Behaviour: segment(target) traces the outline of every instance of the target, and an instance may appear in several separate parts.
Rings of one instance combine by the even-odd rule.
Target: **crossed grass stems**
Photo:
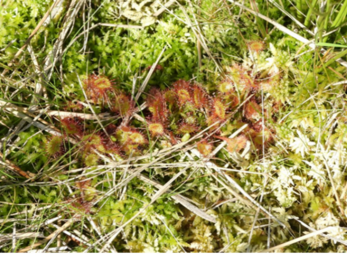
[[[77,177],[71,178],[65,181],[57,181],[52,178],[52,182],[31,182],[41,176],[23,171],[13,163],[6,159],[1,164],[29,180],[19,185],[66,185],[72,193],[69,183],[78,178],[92,174],[101,175],[110,170],[120,169],[124,170],[124,178],[122,182],[114,185],[109,191],[101,196],[95,203],[106,198],[112,193],[126,187],[131,179],[137,178],[159,189],[149,204],[144,207],[128,221],[107,235],[103,235],[92,219],[88,216],[73,215],[62,227],[52,223],[56,221],[62,222],[61,216],[46,220],[34,218],[32,224],[22,230],[27,230],[36,227],[52,225],[57,229],[39,242],[19,251],[25,252],[46,243],[42,252],[49,251],[49,245],[56,239],[60,244],[60,236],[62,232],[88,246],[88,250],[94,249],[101,252],[106,250],[115,251],[111,243],[127,224],[143,212],[149,205],[153,203],[165,192],[170,192],[170,184],[189,168],[195,171],[203,170],[212,176],[226,189],[241,202],[254,209],[256,216],[250,235],[250,239],[259,211],[280,225],[284,225],[261,205],[261,199],[258,203],[238,185],[226,172],[231,171],[253,174],[261,174],[266,177],[265,173],[250,172],[230,169],[227,165],[223,167],[218,167],[208,160],[203,158],[190,142],[200,137],[207,129],[205,129],[186,142],[180,143],[172,147],[138,158],[134,157],[121,162],[115,162],[99,153],[99,157],[107,164],[99,167],[90,173],[84,168],[73,170],[73,172],[83,172]],[[41,72],[30,44],[30,40],[40,27],[47,16],[43,18],[16,57],[19,57],[26,46],[35,67],[35,74],[40,77],[36,84],[34,95],[29,109],[20,108],[7,102],[1,101],[1,107],[8,113],[22,119],[22,120],[13,131],[11,138],[15,138],[19,133],[33,125],[38,128],[40,132],[44,131],[54,135],[62,135],[57,128],[40,118],[44,115],[74,116],[74,113],[58,111],[49,111],[49,103],[44,110],[37,110],[37,105],[42,97],[47,98],[44,84],[50,80],[55,64],[65,52],[62,48],[62,44],[78,12],[87,1],[73,1],[64,24],[64,29],[57,40],[53,50]],[[82,217],[88,220],[101,238],[92,245],[82,239],[83,235],[77,236],[66,230],[70,226]],[[156,167],[175,168],[185,168],[164,185],[161,185],[141,174],[142,170]],[[239,6],[260,18],[272,24],[278,29],[302,42],[312,48],[316,48],[312,41],[307,40],[265,16],[236,2],[228,0],[232,3]],[[209,221],[214,222],[214,218],[191,203],[188,198],[176,194],[172,197],[192,212]],[[218,69],[219,66],[208,49],[207,44],[194,16],[194,25],[187,14],[187,21],[183,21],[186,25],[191,27],[198,39],[198,43],[215,62]],[[311,236],[320,235],[336,240],[324,234],[327,230],[314,230],[310,229],[312,233],[267,250],[269,251],[299,242]],[[165,164],[165,162],[174,151],[181,153],[188,158],[190,162]],[[304,25],[299,22],[294,18],[290,17],[293,21],[312,35],[311,31],[306,28],[309,23],[312,12],[311,10],[306,17]],[[345,2],[334,22],[335,27],[341,26],[343,14],[347,10]],[[78,114],[88,120],[95,120],[102,126],[103,117],[93,114]],[[152,69],[137,94],[138,97],[146,86],[153,72]],[[151,162],[146,164],[136,164],[137,160],[150,157]],[[50,205],[34,209],[38,212],[44,212],[54,206]],[[328,66],[334,60],[346,67],[346,62],[337,57],[324,66]],[[27,233],[27,237],[38,238],[43,236],[39,233]],[[213,151],[214,155],[227,144],[223,142]],[[2,80],[10,82],[12,81],[4,75],[9,72],[5,70],[2,74]],[[52,174],[65,167],[54,169],[55,165],[48,171]],[[8,150],[3,146],[1,157],[5,158]],[[84,36],[95,27],[86,30],[77,37]],[[12,221],[16,223],[17,219],[5,219],[1,224]],[[78,145],[78,141],[68,137],[70,143]],[[16,236],[12,236],[12,244],[16,244]],[[233,135],[235,136],[243,131],[242,127]],[[21,212],[10,215],[14,217],[25,213]],[[282,7],[276,6],[283,12],[287,15]],[[88,25],[90,17],[83,22]],[[169,9],[163,7],[167,12],[172,13]],[[302,15],[299,5],[298,12]],[[105,119],[110,117],[105,114]],[[108,26],[101,23],[100,26]],[[344,241],[339,242],[347,245]],[[134,114],[137,118],[141,116]],[[139,111],[145,108],[142,106]],[[276,5],[274,1],[269,1]],[[36,76],[32,75],[29,79]],[[60,2],[56,1],[54,5]],[[179,7],[185,10],[183,6]],[[191,1],[187,2],[192,5]]]

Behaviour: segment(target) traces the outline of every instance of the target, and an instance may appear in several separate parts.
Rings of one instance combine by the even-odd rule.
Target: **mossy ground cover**
[[[193,0],[187,1],[37,0],[25,1],[5,0],[0,2],[0,241],[0,252],[264,252],[345,252],[347,248],[346,223],[347,210],[346,151],[346,59],[347,1],[270,1]]]

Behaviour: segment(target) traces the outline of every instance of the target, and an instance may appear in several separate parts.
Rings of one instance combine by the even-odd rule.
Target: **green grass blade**
[[[331,43],[318,42],[320,43],[316,43],[316,46],[327,47],[334,47],[343,48],[347,48],[347,45],[343,45]]]
[[[333,28],[339,27],[343,22],[347,15],[347,0],[345,0],[343,5],[340,10],[332,25]]]
[[[324,28],[327,32],[328,28],[328,27],[330,15],[329,15],[331,11],[331,1],[329,0],[327,0],[326,7],[326,12],[327,14],[325,18],[324,24]]]
[[[310,22],[311,14],[312,16],[313,9],[317,2],[317,0],[313,0],[312,5],[311,5],[306,17],[304,24],[306,27],[309,26]]]
[[[302,16],[303,10],[303,4],[302,0],[297,0],[296,6],[297,8],[297,16],[300,21],[304,20],[303,19],[303,14]]]

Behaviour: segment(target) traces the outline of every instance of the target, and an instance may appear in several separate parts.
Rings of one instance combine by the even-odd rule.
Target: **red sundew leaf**
[[[93,204],[93,202],[91,201],[86,201],[81,197],[77,198],[70,198],[66,200],[66,204],[67,203],[71,205],[73,210],[83,214],[89,214],[91,211]]]
[[[150,131],[151,136],[160,136],[164,135],[164,126],[160,123],[149,123],[148,127],[149,133]]]
[[[49,139],[45,145],[45,150],[47,155],[51,157],[56,158],[63,155],[66,151],[65,148],[64,141],[63,137],[59,136],[52,136],[47,138]]]
[[[234,84],[232,80],[228,78],[224,78],[218,86],[218,89],[221,94],[224,95],[232,93],[235,93]]]
[[[241,82],[244,86],[246,90],[254,91],[258,91],[260,86],[259,85],[249,74],[245,73],[244,72],[241,76]]]
[[[105,145],[106,151],[108,153],[115,154],[119,156],[121,156],[121,149],[119,145],[116,143],[111,141],[109,142]]]
[[[271,130],[265,126],[263,124],[261,120],[260,119],[257,123],[253,124],[249,130],[249,135],[254,145],[257,149],[261,149],[264,143],[265,148],[266,147],[268,147],[273,141],[273,134]]]
[[[262,41],[251,41],[247,43],[248,48],[250,51],[254,51],[254,52],[258,53],[265,49],[265,43]]]
[[[261,120],[259,120],[259,121],[253,124],[252,125],[251,127],[258,133],[263,131],[263,128],[265,131],[269,131],[268,130],[266,126],[265,128]]]
[[[229,73],[229,77],[228,77],[223,81],[226,82],[230,81],[230,84],[226,83],[222,83],[220,87],[220,91],[223,92],[228,92],[228,88],[230,90],[232,85],[237,86],[235,87],[241,86],[247,91],[258,91],[259,89],[259,85],[251,75],[251,73],[247,71],[243,68],[238,65],[233,65],[233,66],[227,69]]]
[[[90,134],[92,135],[84,136],[83,140],[84,142],[84,147],[85,151],[89,151],[94,148],[100,152],[105,153],[106,151],[104,144],[107,141],[103,139],[105,138],[104,137],[98,134]]]
[[[102,102],[109,101],[109,93],[114,92],[114,82],[105,76],[90,75],[84,82],[84,87],[86,91],[87,97],[92,100],[96,103]]]
[[[156,122],[159,122],[165,125],[168,119],[168,111],[166,102],[162,92],[156,89],[152,89],[150,92],[149,96],[147,98],[147,102],[149,110],[152,114],[152,120]]]
[[[207,142],[207,140],[203,140],[197,143],[197,148],[200,153],[201,154],[205,157],[207,157],[210,153],[211,155],[211,153],[213,149],[213,145]]]
[[[110,135],[111,136],[116,132],[117,128],[115,125],[111,124],[105,128],[106,131],[109,136],[107,135],[102,131],[101,131],[94,135],[101,137],[100,138],[100,143],[98,139],[94,137],[94,141],[96,142],[99,147],[99,149],[96,148],[98,147],[93,146],[93,148],[95,148],[100,151],[106,153],[110,153],[114,154],[121,155],[120,148],[118,144],[116,143],[109,137]]]
[[[193,102],[195,107],[200,109],[201,108],[205,108],[209,106],[209,102],[208,97],[205,91],[200,86],[196,85],[194,85],[192,89],[193,89]]]
[[[173,133],[171,132],[169,132],[170,142],[174,145],[178,144],[177,143],[177,141]]]
[[[175,92],[174,91],[169,89],[170,90],[166,90],[163,95],[164,95],[165,101],[172,106],[175,105],[176,105],[177,101],[177,97]]]
[[[226,110],[227,108],[220,99],[214,99],[213,104],[213,112],[212,116],[221,120],[225,120],[226,118]]]
[[[142,145],[147,143],[148,142],[146,138],[145,139],[144,135],[139,132],[133,132],[129,134],[129,143],[133,144],[137,144]]]
[[[122,93],[116,93],[113,98],[112,101],[111,107],[111,111],[116,113],[123,117],[130,115],[134,110],[134,103],[129,96]]]
[[[148,142],[144,135],[140,132],[132,128],[124,126],[122,126],[117,130],[115,134],[117,139],[122,145],[126,145],[130,144],[131,145],[143,145],[147,143],[149,143]]]
[[[230,102],[230,107],[233,108],[239,105],[240,103],[240,101],[237,95],[236,94],[232,94],[234,95],[228,97],[228,101]]]
[[[251,99],[250,101],[245,104],[244,109],[244,116],[249,120],[259,120],[260,117],[261,119],[261,113],[262,109],[261,108],[258,104],[254,99]]]
[[[60,120],[62,121],[60,121],[63,127],[67,134],[75,134],[79,136],[83,136],[85,131],[84,120],[78,117],[69,117],[65,118]]]
[[[220,84],[218,87],[219,92],[220,92],[218,96],[222,99],[226,105],[227,103],[229,108],[233,108],[237,106],[240,102],[237,94],[233,86],[233,84],[231,80],[227,78],[225,78]]]
[[[191,93],[190,83],[187,81],[183,80],[179,80],[174,83],[173,84],[174,89],[176,94],[178,98],[178,101],[181,106],[185,104],[187,102],[192,102],[193,100]]]
[[[136,144],[132,144],[128,143],[128,144],[123,145],[121,148],[124,153],[129,156],[129,155],[133,155],[132,156],[140,154],[141,151],[140,146],[141,145]]]
[[[243,68],[236,64],[235,64],[230,67],[227,67],[226,70],[226,79],[224,80],[231,82],[229,83],[237,87],[238,86],[241,84],[242,75],[246,72],[245,71]],[[227,84],[228,85],[221,85],[220,91],[223,92],[225,92],[222,90],[228,90],[226,89],[231,88],[231,85]]]
[[[116,129],[117,129],[115,125],[111,124],[112,125],[108,125],[105,130],[108,134],[109,135],[108,137],[103,131],[97,133],[97,135],[99,135],[101,139],[101,143],[104,147],[105,149],[105,153],[109,153],[116,154],[120,155],[120,152],[119,145],[116,143],[109,137],[115,133]]]
[[[179,127],[178,132],[182,134],[191,133],[197,132],[199,130],[199,126],[198,128],[197,126],[192,124],[182,123]]]

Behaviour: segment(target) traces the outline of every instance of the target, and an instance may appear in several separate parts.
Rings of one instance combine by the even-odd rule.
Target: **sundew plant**
[[[95,0],[0,0],[0,252],[48,252],[200,252],[223,253],[244,252],[347,252],[347,115],[346,111],[347,71],[347,1],[319,0],[310,1],[296,0],[203,0]]]

